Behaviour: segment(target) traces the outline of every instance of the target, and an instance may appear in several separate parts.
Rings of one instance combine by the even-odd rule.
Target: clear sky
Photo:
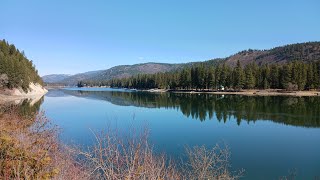
[[[40,0],[0,0],[0,39],[5,39],[20,49],[25,51],[28,58],[33,60],[41,75],[57,73],[64,73],[71,74],[93,70],[107,69],[116,65],[131,64],[146,62],[161,62],[176,63],[205,60],[220,57],[225,57],[245,49],[267,49],[277,46],[293,43],[320,40],[320,0],[196,0],[192,1],[186,0],[116,0],[112,1],[106,0],[54,0],[50,1]]]

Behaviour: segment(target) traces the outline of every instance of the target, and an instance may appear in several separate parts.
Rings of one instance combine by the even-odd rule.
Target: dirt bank
[[[38,99],[40,96],[40,98],[45,94],[48,92],[48,91],[39,84],[30,83],[28,92],[24,92],[21,88],[7,89],[0,90],[0,103],[3,103],[13,101],[20,101],[24,99]]]

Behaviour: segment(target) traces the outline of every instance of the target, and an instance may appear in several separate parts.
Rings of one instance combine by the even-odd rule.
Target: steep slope
[[[287,45],[279,47],[274,48],[269,50],[248,50],[242,51],[225,59],[225,63],[231,66],[235,66],[238,60],[239,60],[242,65],[246,65],[250,63],[254,62],[260,66],[266,64],[275,64],[273,63],[282,64],[287,63],[296,60],[307,62],[315,61],[320,59],[320,42],[308,42],[306,43],[302,43]]]
[[[21,96],[30,95],[41,94],[45,94],[46,90],[42,88],[43,82],[39,75],[34,65],[31,61],[27,59],[23,52],[19,51],[13,44],[10,44],[4,40],[0,40],[0,94]]]

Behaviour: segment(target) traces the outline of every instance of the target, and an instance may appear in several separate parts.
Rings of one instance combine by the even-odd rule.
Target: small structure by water
[[[225,89],[225,87],[221,85],[219,88],[219,91],[224,91]]]

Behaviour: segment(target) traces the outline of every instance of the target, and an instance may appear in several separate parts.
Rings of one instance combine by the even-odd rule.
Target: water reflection
[[[133,106],[151,108],[168,108],[180,110],[185,116],[202,121],[215,119],[221,122],[226,122],[230,119],[233,118],[237,119],[238,126],[244,121],[248,123],[260,120],[271,120],[271,121],[288,125],[307,127],[320,127],[320,97],[300,97],[278,96],[252,96],[230,95],[196,94],[168,93],[162,93],[132,92],[106,91],[87,91],[63,90],[63,92],[69,95],[80,97],[97,99],[107,101],[113,104],[123,106]]]
[[[36,114],[40,109],[40,107],[44,100],[44,96],[40,96],[36,97],[16,100],[11,101],[7,101],[0,104],[0,116],[5,114],[8,113],[16,113],[21,116],[26,117],[34,117]]]

